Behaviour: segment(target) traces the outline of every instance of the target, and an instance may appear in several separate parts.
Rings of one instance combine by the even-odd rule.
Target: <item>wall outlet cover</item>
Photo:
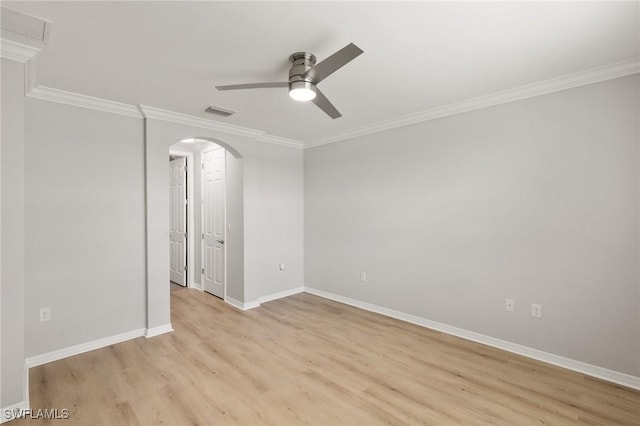
[[[39,319],[41,322],[44,321],[49,321],[51,318],[51,308],[47,307],[48,308],[40,308],[39,313]]]
[[[536,318],[540,318],[541,319],[543,315],[542,306],[543,305],[532,303],[531,306],[531,316]]]
[[[505,310],[511,312],[515,311],[515,300],[511,299],[505,299]]]

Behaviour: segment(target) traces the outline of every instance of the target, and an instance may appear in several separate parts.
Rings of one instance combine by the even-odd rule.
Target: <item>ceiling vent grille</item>
[[[236,113],[233,111],[218,107],[214,106],[210,106],[205,109],[205,112],[209,113],[226,117],[230,116]]]

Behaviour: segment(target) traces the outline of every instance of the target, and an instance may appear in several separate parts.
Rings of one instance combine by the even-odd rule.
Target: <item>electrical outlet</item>
[[[278,268],[279,272],[283,272],[285,269],[285,264],[282,263],[278,265]]]
[[[360,281],[362,282],[366,282],[367,280],[367,276],[366,272],[360,272]]]
[[[511,312],[515,311],[515,300],[511,299],[505,299],[505,310]]]
[[[51,318],[51,308],[47,307],[48,308],[40,308],[39,313],[39,319],[41,322],[44,321],[49,321]]]
[[[543,305],[531,303],[531,316],[537,318],[542,318],[543,315],[542,306]]]

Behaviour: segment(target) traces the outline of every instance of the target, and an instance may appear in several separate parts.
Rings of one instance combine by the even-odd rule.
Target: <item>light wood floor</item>
[[[576,373],[307,294],[301,294],[265,304],[260,308],[242,313],[214,297],[194,290],[172,289],[172,320],[175,332],[150,339],[141,338],[33,368],[30,383],[32,408],[70,408],[71,420],[60,420],[58,424],[109,425],[236,425],[336,425],[417,424],[451,425],[464,424],[542,425],[600,424],[605,425],[640,425],[640,393]],[[49,423],[42,420],[19,420],[11,425]]]

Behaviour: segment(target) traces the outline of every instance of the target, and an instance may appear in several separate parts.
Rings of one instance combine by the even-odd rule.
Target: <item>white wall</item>
[[[28,357],[145,327],[145,277],[143,120],[28,98],[26,105],[26,158],[24,172],[26,183],[26,238],[27,266],[25,298],[26,353]],[[52,307],[52,320],[39,323],[37,310],[42,307]]]
[[[24,401],[24,301],[25,247],[24,243],[25,223],[24,217],[25,207],[23,167],[24,167],[24,64],[2,58],[1,63],[2,74],[1,89],[2,129],[1,134],[1,210],[1,297],[1,341],[2,353],[0,373],[1,390],[0,408],[4,408]]]
[[[305,151],[305,281],[308,286],[633,375],[640,376],[639,239],[639,77],[632,76],[378,133]],[[542,303],[544,319],[531,318],[529,304]],[[505,312],[504,298],[516,299],[516,313]],[[359,282],[360,270],[368,273],[368,282]]]

